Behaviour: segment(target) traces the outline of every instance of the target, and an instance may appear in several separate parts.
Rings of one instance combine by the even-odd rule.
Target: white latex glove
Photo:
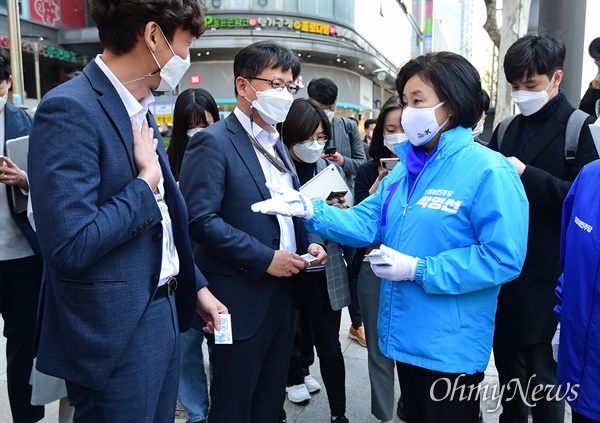
[[[381,265],[371,264],[371,268],[377,277],[383,278],[394,281],[402,281],[409,280],[413,281],[415,277],[416,266],[419,258],[414,257],[403,254],[382,244],[380,248],[385,254],[393,260],[394,264],[392,265]]]
[[[551,342],[552,348],[553,357],[556,363],[557,361],[558,363],[558,352],[559,348],[560,332],[560,323],[558,323],[556,331]]]
[[[254,203],[251,207],[252,211],[273,215],[279,215],[291,217],[299,217],[305,219],[311,218],[314,212],[314,208],[310,199],[299,192],[289,187],[266,181],[266,185],[273,194],[273,198],[265,201]]]

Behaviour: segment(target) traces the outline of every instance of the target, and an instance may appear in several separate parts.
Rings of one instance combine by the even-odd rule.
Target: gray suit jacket
[[[348,119],[343,119],[338,117],[334,117],[332,127],[333,137],[337,151],[344,157],[344,162],[342,166],[349,188],[353,191],[354,187],[354,178],[358,168],[362,163],[366,162],[366,157],[362,141],[356,123]],[[353,129],[349,133],[346,129],[346,123]]]

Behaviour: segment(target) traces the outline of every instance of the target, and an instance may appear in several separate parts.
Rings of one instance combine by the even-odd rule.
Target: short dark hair
[[[390,158],[392,155],[391,151],[384,145],[384,136],[383,132],[385,125],[385,120],[387,116],[391,111],[401,109],[403,108],[401,100],[398,95],[394,95],[387,100],[383,106],[376,122],[376,124],[369,147],[369,155],[372,159],[374,165],[378,166],[381,158]]]
[[[481,92],[482,102],[483,112],[487,113],[489,109],[490,105],[490,98],[487,92],[487,91],[482,89]]]
[[[237,53],[234,59],[234,82],[237,77],[251,78],[261,74],[266,69],[281,69],[284,73],[291,69],[294,81],[299,74],[301,69],[301,64],[298,58],[290,49],[272,41],[267,40],[254,43],[244,48]],[[237,99],[237,88],[235,88],[235,95]]]
[[[11,75],[10,56],[8,50],[3,47],[0,47],[0,82],[7,81]]]
[[[184,154],[188,144],[187,130],[197,127],[202,123],[208,127],[205,111],[212,116],[214,123],[220,120],[218,107],[212,95],[207,91],[201,88],[191,88],[180,93],[176,101],[174,109],[173,128],[171,139],[167,152],[171,170],[177,181],[178,180]]]
[[[365,130],[366,130],[370,125],[378,123],[376,119],[368,119],[364,122],[363,126]]]
[[[504,70],[506,79],[510,83],[515,83],[524,78],[528,79],[535,74],[546,75],[551,78],[555,72],[563,67],[566,54],[566,48],[563,42],[559,39],[543,33],[539,35],[528,34],[520,38],[510,46],[505,55],[504,62]]]
[[[445,106],[451,116],[448,129],[452,129],[458,126],[472,128],[481,117],[482,109],[481,84],[479,74],[473,65],[466,58],[451,52],[439,52],[423,55],[409,61],[400,69],[396,81],[396,88],[401,98],[407,81],[414,76],[418,76],[427,84],[432,87],[441,101],[445,102]]]
[[[330,140],[332,136],[331,131],[331,126],[328,118],[318,103],[311,99],[298,98],[294,100],[284,122],[277,124],[277,130],[280,132],[283,143],[290,149],[296,144],[307,140],[316,131],[321,123],[324,133]]]
[[[146,25],[150,22],[156,22],[163,32],[168,41],[172,42],[176,29],[190,30],[193,36],[198,37],[205,31],[204,16],[206,9],[202,0],[90,0],[89,13],[96,23],[102,45],[116,55],[121,55],[129,52],[134,49],[139,37],[143,35]]]
[[[323,105],[328,106],[333,104],[336,102],[338,95],[338,88],[336,84],[331,80],[326,78],[312,79],[308,85],[307,90],[309,98],[313,99]]]

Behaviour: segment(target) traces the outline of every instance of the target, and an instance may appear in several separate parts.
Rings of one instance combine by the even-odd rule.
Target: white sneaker
[[[321,389],[321,385],[310,375],[309,375],[304,378],[304,384],[309,393],[313,393],[317,392]]]
[[[304,384],[295,385],[290,387],[286,387],[286,390],[289,401],[296,403],[301,403],[310,400],[311,397],[309,392]]]

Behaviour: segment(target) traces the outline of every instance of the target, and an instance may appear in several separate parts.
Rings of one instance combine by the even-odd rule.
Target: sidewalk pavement
[[[343,309],[340,333],[340,340],[345,361],[346,373],[347,416],[351,423],[380,423],[370,412],[370,389],[367,365],[367,349],[347,337],[347,332],[350,325],[350,321],[347,311]],[[302,405],[293,404],[286,399],[284,406],[288,417],[288,423],[328,423],[330,417],[326,391],[320,373],[317,356],[316,363],[310,368],[311,373],[322,386],[322,390],[313,395],[310,401]],[[9,407],[6,383],[6,357],[5,353],[6,341],[5,337],[0,337],[0,423],[8,423],[12,421]],[[498,423],[501,410],[497,401],[490,398],[482,403],[483,418],[485,423]],[[46,406],[46,417],[40,422],[47,423],[58,423],[58,401]],[[498,385],[498,377],[492,356],[485,374],[484,384]],[[571,422],[571,409],[566,405],[565,422]],[[396,383],[395,392],[395,398],[399,397],[399,389]],[[174,419],[175,423],[185,423],[185,419]],[[394,409],[394,423],[402,422],[396,417]],[[0,318],[0,333],[3,329],[3,322]],[[208,358],[208,353],[205,349],[204,358]]]

